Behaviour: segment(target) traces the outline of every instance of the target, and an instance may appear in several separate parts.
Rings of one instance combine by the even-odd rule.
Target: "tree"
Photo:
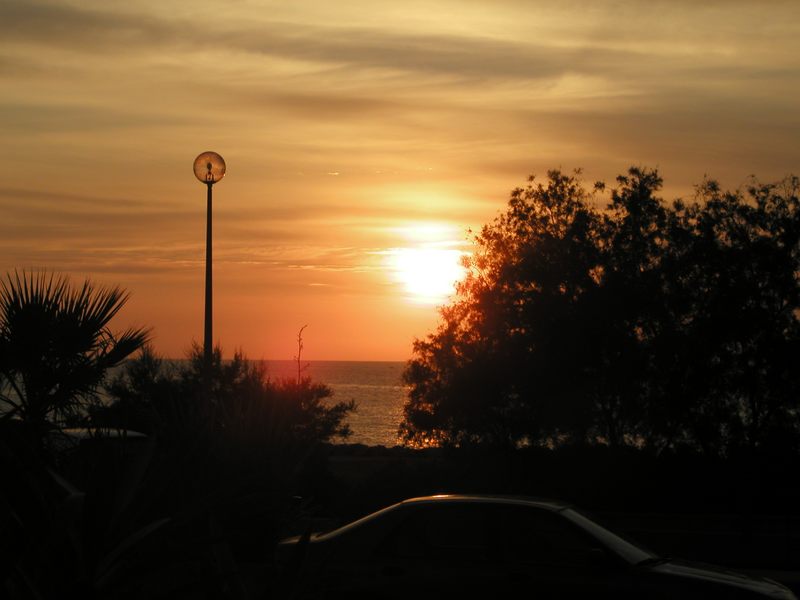
[[[577,176],[550,171],[546,185],[530,180],[528,186],[513,191],[507,212],[481,230],[475,239],[475,254],[467,261],[468,275],[458,287],[458,300],[442,310],[442,322],[436,333],[414,343],[414,357],[403,375],[410,388],[401,434],[412,443],[440,442],[457,444],[483,442],[499,446],[513,446],[527,441],[554,440],[567,431],[589,426],[582,421],[585,407],[575,409],[587,401],[584,378],[588,348],[572,344],[590,326],[580,308],[596,286],[600,257],[598,237],[602,223],[592,208],[593,192],[585,190]],[[570,386],[563,385],[569,376]]]
[[[681,253],[672,252],[677,273],[668,301],[677,317],[674,326],[687,347],[680,361],[670,361],[692,376],[686,397],[691,400],[680,409],[690,415],[682,434],[709,453],[726,453],[741,447],[752,451],[792,437],[797,448],[798,404],[800,385],[796,367],[800,354],[800,209],[798,178],[790,177],[776,184],[762,184],[753,179],[744,191],[723,192],[717,182],[709,180],[697,187],[697,202],[685,206],[678,203],[672,214],[674,233],[684,240]],[[676,375],[665,363],[662,343],[657,356],[661,373]]]
[[[550,171],[546,183],[534,183],[513,192],[506,212],[481,230],[455,301],[442,309],[439,329],[424,340],[417,340],[404,377],[410,388],[400,433],[411,443],[481,443],[514,447],[526,443],[553,445],[571,442],[648,447],[656,451],[683,446],[712,454],[724,454],[740,447],[759,448],[779,436],[798,447],[800,375],[795,367],[800,356],[800,214],[797,177],[766,186],[755,181],[744,191],[723,192],[713,180],[700,185],[694,202],[666,204],[657,194],[663,182],[657,171],[634,167],[618,178],[605,210],[597,206],[602,184],[589,191],[576,175]]]
[[[87,409],[97,398],[97,392],[108,370],[117,365],[146,342],[149,333],[144,329],[130,328],[120,333],[113,333],[108,324],[128,300],[128,295],[119,288],[97,287],[88,280],[78,287],[72,287],[67,277],[44,273],[13,273],[0,280],[0,374],[2,381],[0,392],[1,419],[20,419],[40,440],[49,429],[85,415]]]
[[[145,347],[106,388],[112,403],[95,414],[107,424],[132,426],[141,431],[160,434],[163,439],[180,439],[185,431],[202,431],[213,437],[234,436],[237,443],[266,446],[293,443],[306,444],[327,441],[334,437],[347,438],[351,430],[344,419],[357,408],[354,402],[328,402],[333,393],[329,387],[298,372],[298,378],[271,380],[263,363],[249,360],[241,351],[235,352],[231,361],[223,361],[220,347],[214,349],[210,376],[211,394],[205,394],[206,370],[201,347],[194,345],[185,364],[174,366],[155,355],[151,348]]]

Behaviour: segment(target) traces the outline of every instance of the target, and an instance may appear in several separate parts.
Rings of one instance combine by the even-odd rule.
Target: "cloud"
[[[72,131],[87,133],[100,130],[116,130],[135,127],[172,127],[193,121],[185,118],[144,111],[135,112],[93,105],[77,106],[48,99],[43,99],[38,102],[50,102],[51,104],[12,103],[0,102],[0,112],[3,116],[0,126],[5,132],[18,134],[39,131],[46,131],[50,133]]]
[[[33,0],[6,0],[3,11],[5,24],[4,39],[6,44],[12,42],[37,43],[50,46],[90,52],[102,47],[106,51],[116,50],[125,52],[137,49],[141,46],[178,38],[180,30],[166,22],[139,14],[126,14],[82,8],[64,3],[46,3]]]
[[[688,191],[706,172],[732,187],[751,171],[768,180],[798,169],[800,42],[795,34],[800,7],[796,2],[746,2],[633,1],[413,0],[390,2],[296,0],[214,4],[201,0],[185,6],[141,0],[113,4],[103,0],[4,0],[4,33],[0,42],[0,130],[9,153],[0,190],[0,251],[3,267],[42,266],[118,278],[149,290],[152,307],[162,301],[161,285],[201,290],[205,239],[203,191],[191,177],[188,164],[199,151],[212,147],[228,159],[229,174],[215,198],[215,257],[222,293],[280,306],[288,303],[275,293],[317,289],[312,303],[329,306],[322,293],[354,294],[340,305],[361,316],[366,293],[399,331],[403,321],[384,307],[397,302],[380,266],[381,252],[405,243],[391,227],[432,221],[477,228],[504,208],[510,190],[531,174],[557,167],[584,167],[587,181],[610,179],[633,163],[660,167],[668,184]],[[189,292],[169,303],[192,303]]]
[[[370,118],[375,115],[383,115],[410,108],[409,103],[397,101],[382,97],[369,97],[353,94],[331,93],[323,89],[314,93],[310,91],[254,93],[252,100],[253,106],[268,106],[273,110],[279,110],[298,117],[326,120],[341,118],[353,119]],[[243,94],[238,98],[242,101],[247,101]]]
[[[401,32],[381,27],[322,26],[317,24],[263,21],[257,25],[222,19],[210,22],[159,18],[145,14],[81,8],[77,6],[45,4],[19,0],[11,0],[4,14],[9,26],[6,42],[33,43],[87,53],[104,52],[152,55],[169,49],[206,53],[241,52],[326,66],[338,77],[340,69],[422,75],[465,81],[508,79],[517,80],[551,80],[569,73],[606,73],[624,75],[634,65],[640,70],[653,69],[654,63],[691,65],[697,62],[696,57],[660,55],[639,44],[633,49],[611,48],[604,36],[576,45],[564,44],[552,39],[541,42],[492,38],[487,36]],[[214,71],[224,68],[224,63],[208,63]],[[200,60],[194,67],[204,68]]]
[[[616,3],[613,10],[602,4],[574,2],[555,9],[504,3],[521,23],[550,17],[552,31],[524,37],[518,33],[504,37],[430,29],[418,33],[381,21],[370,26],[270,20],[263,16],[243,21],[236,14],[206,22],[189,16],[169,17],[135,9],[94,8],[11,0],[6,11],[10,34],[2,45],[8,47],[39,45],[51,51],[39,53],[38,70],[63,68],[57,50],[87,54],[86,66],[71,58],[70,69],[91,69],[95,82],[112,55],[123,53],[127,98],[102,89],[95,102],[84,97],[82,104],[52,97],[6,102],[3,127],[10,132],[76,130],[88,132],[135,126],[171,128],[195,125],[207,115],[233,128],[239,119],[290,118],[276,126],[279,131],[306,132],[314,122],[385,131],[426,127],[428,133],[438,133],[436,119],[451,121],[475,108],[496,114],[511,107],[522,115],[525,104],[534,112],[555,108],[567,116],[576,106],[623,115],[644,107],[654,109],[695,101],[714,114],[713,103],[758,99],[749,108],[760,113],[785,103],[798,92],[796,53],[774,49],[767,33],[783,41],[787,35],[758,21],[742,36],[741,28],[754,12],[743,2],[724,10],[721,4],[694,11],[657,2],[657,10],[644,12],[636,2]],[[135,83],[156,77],[169,100],[156,107],[143,104]],[[697,24],[711,15],[718,19],[713,30]],[[787,18],[794,11],[789,3],[778,5]],[[464,132],[448,125],[446,135],[464,136]],[[565,15],[579,12],[571,29]],[[183,114],[169,109],[183,102]],[[583,13],[593,14],[592,27]],[[779,88],[783,94],[765,92]]]

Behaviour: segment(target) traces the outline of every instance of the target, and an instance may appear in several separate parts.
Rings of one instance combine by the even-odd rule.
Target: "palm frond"
[[[149,331],[142,328],[131,328],[118,335],[111,331],[108,325],[128,300],[128,294],[118,287],[98,287],[88,280],[74,288],[67,277],[45,272],[15,271],[0,279],[0,372],[19,397],[17,413],[23,418],[43,423],[78,414],[94,396],[108,369],[115,366],[145,344],[149,338]]]

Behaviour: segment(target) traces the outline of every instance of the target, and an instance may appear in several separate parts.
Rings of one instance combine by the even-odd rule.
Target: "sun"
[[[464,269],[461,265],[461,252],[450,249],[422,248],[403,248],[396,250],[393,261],[397,280],[403,284],[412,301],[423,304],[442,304],[454,293],[456,282],[464,276]]]
[[[455,293],[455,284],[465,276],[465,269],[462,264],[464,241],[458,239],[458,228],[450,224],[434,223],[415,223],[396,228],[396,232],[405,239],[405,246],[386,250],[388,269],[395,282],[403,286],[408,300],[416,304],[442,305]]]

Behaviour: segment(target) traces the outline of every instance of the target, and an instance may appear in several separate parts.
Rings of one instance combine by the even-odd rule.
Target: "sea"
[[[358,409],[347,418],[352,434],[345,439],[333,439],[333,443],[354,443],[374,446],[379,445],[390,447],[399,443],[397,434],[407,390],[402,381],[401,376],[405,362],[353,361],[303,361],[304,374],[310,376],[313,381],[325,384],[333,390],[332,402],[355,400]],[[266,360],[267,375],[274,378],[296,377],[298,364],[293,360]]]
[[[332,404],[341,401],[355,400],[357,409],[346,418],[352,433],[346,438],[336,437],[330,441],[336,444],[359,444],[391,447],[400,444],[398,432],[408,388],[403,384],[401,376],[406,362],[354,361],[301,361],[303,375],[311,377],[314,382],[326,384],[333,392],[333,396],[326,400]],[[263,360],[266,370],[266,375],[273,379],[297,378],[298,364],[293,360]],[[109,371],[109,380],[124,367],[124,363]],[[165,359],[176,366],[186,363],[185,359]]]

